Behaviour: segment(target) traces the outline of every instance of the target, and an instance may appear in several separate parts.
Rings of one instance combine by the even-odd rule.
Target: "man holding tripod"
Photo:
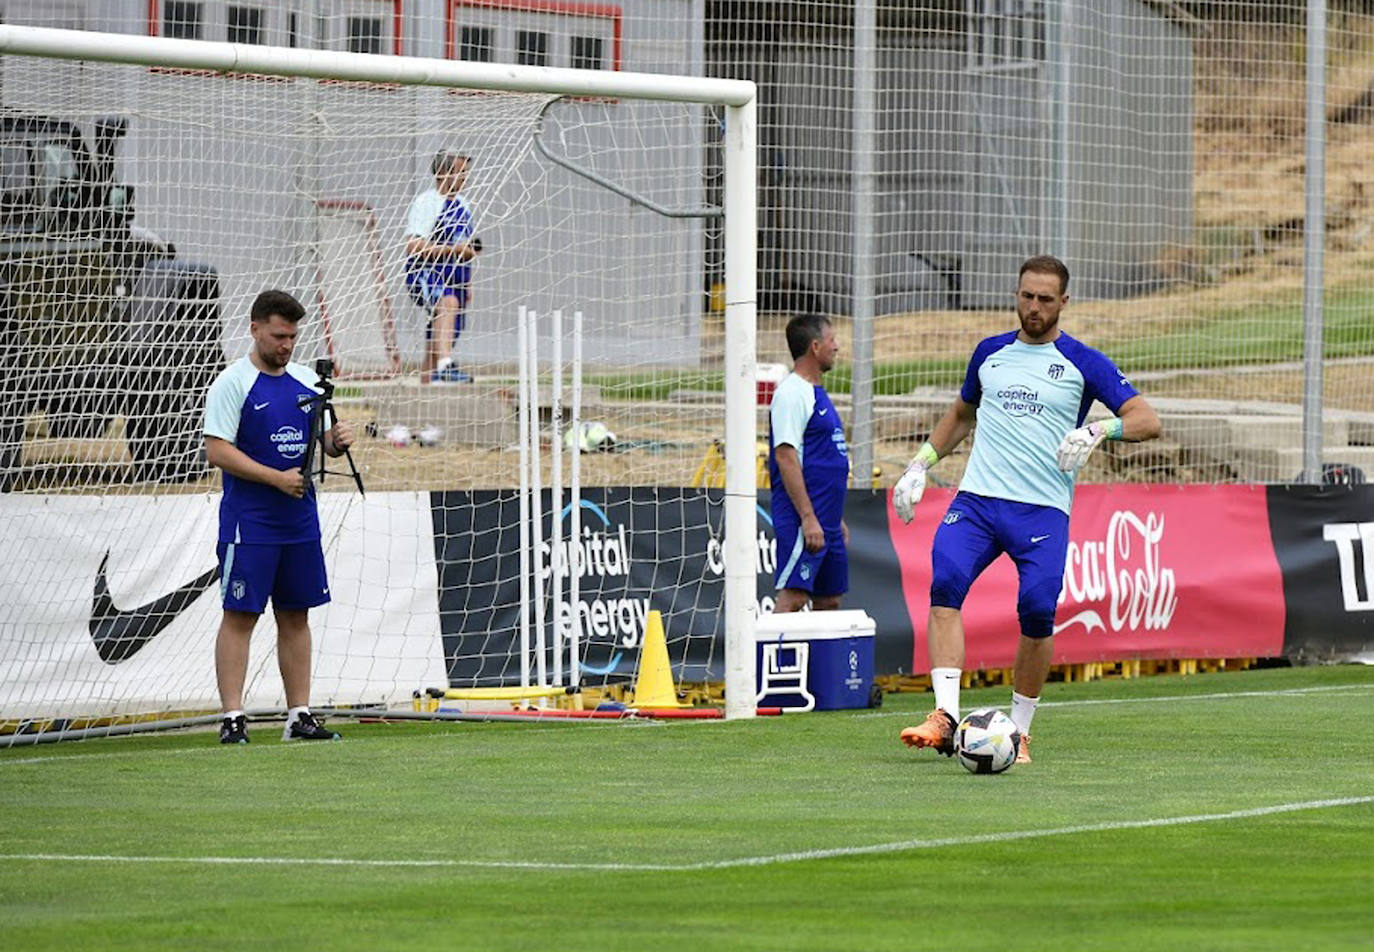
[[[224,472],[218,547],[223,613],[215,650],[216,673],[223,712],[219,742],[234,745],[248,742],[243,700],[252,630],[270,598],[278,628],[278,660],[289,711],[282,740],[332,740],[340,735],[323,727],[309,710],[311,648],[308,609],[330,601],[317,508],[309,473],[303,471],[311,438],[312,413],[324,414],[327,406],[319,399],[315,372],[291,360],[304,308],[292,295],[278,289],[260,293],[251,306],[250,327],[253,343],[250,353],[225,369],[208,389],[204,432],[208,462]],[[350,424],[337,422],[320,434],[324,453],[335,458],[345,454],[355,438]]]

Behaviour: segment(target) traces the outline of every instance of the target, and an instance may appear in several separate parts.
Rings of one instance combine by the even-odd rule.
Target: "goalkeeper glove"
[[[1122,439],[1122,422],[1118,417],[1104,421],[1097,421],[1071,431],[1066,435],[1058,448],[1056,458],[1058,468],[1065,472],[1072,472],[1080,468],[1086,461],[1089,455],[1103,439]]]
[[[903,522],[909,524],[913,517],[915,504],[919,502],[925,490],[928,470],[938,459],[938,453],[930,443],[926,442],[911,461],[894,489],[893,503],[896,513]]]

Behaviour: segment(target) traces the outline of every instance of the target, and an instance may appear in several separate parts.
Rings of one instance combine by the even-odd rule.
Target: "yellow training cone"
[[[647,615],[645,632],[640,654],[639,667],[634,689],[634,705],[639,708],[675,708],[687,706],[678,701],[668,657],[665,634],[660,610],[650,610]]]

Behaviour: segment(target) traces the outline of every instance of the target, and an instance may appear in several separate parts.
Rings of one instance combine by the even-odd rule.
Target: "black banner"
[[[1270,526],[1275,551],[1282,573],[1285,604],[1284,656],[1296,661],[1332,661],[1374,656],[1374,485],[1352,486],[1271,486],[1267,488]]]
[[[582,568],[577,607],[557,620],[568,635],[576,623],[588,680],[632,678],[648,610],[661,611],[674,671],[683,680],[722,680],[724,668],[721,610],[723,595],[722,531],[724,498],[720,490],[651,487],[583,489],[580,536],[574,561]],[[519,501],[516,491],[490,491],[431,493],[443,649],[452,686],[492,686],[519,682],[521,619]],[[911,659],[911,628],[901,596],[898,564],[887,530],[885,493],[851,492],[845,515],[850,529],[850,591],[844,605],[866,609],[877,623],[876,668],[881,672],[905,670]],[[759,494],[758,528],[754,546],[760,612],[772,611],[775,550],[767,492]],[[553,603],[549,590],[550,493],[543,496],[542,553],[546,618],[552,619]],[[560,565],[571,565],[569,508],[560,513]],[[534,611],[529,622],[533,645]],[[545,662],[552,671],[552,653]]]

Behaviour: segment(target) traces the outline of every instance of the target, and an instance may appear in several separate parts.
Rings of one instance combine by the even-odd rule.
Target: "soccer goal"
[[[331,358],[336,369],[335,409],[361,431],[353,453],[368,493],[329,473],[317,486],[333,602],[312,614],[317,707],[409,707],[416,689],[576,689],[632,683],[650,611],[660,613],[676,680],[724,680],[727,717],[752,716],[759,551],[755,479],[755,108],[752,82],[418,59],[0,26],[3,80],[0,405],[0,723],[9,731],[216,710],[213,647],[219,612],[214,567],[219,482],[200,452],[203,395],[218,371],[248,352],[248,303],[263,288],[288,289],[308,308],[294,359]],[[465,160],[460,196],[473,258],[426,285],[412,261],[416,197],[435,186],[439,154]],[[270,711],[282,705],[270,612],[253,638],[248,705]],[[724,491],[691,485],[703,457],[724,438]],[[573,421],[614,439],[562,439]],[[452,194],[441,193],[442,215],[458,215]],[[455,337],[435,333],[454,315]]]

